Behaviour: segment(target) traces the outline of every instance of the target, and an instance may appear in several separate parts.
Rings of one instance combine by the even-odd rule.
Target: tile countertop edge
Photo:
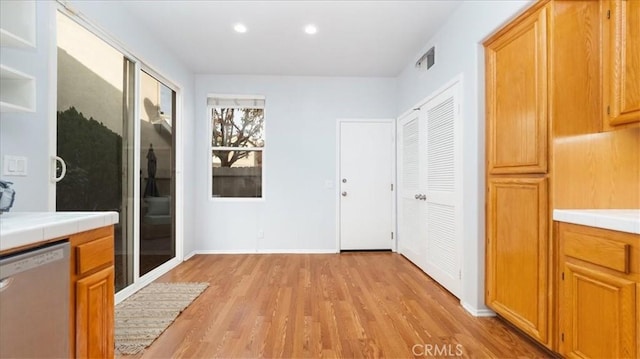
[[[39,242],[43,242],[102,227],[119,223],[119,214],[114,211],[102,211],[100,212],[9,212],[5,213],[0,216],[0,252],[5,252],[27,246],[37,245]]]
[[[640,234],[640,209],[555,209],[553,212],[553,220],[558,221],[618,231],[636,234]]]

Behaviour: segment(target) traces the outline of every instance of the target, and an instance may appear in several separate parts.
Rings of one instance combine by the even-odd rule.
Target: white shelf
[[[35,0],[23,0],[19,1],[15,0],[0,0],[0,45],[4,47],[14,47],[18,48],[35,47],[36,43],[36,19]]]
[[[0,64],[0,112],[35,112],[35,105],[36,83],[33,77],[16,70]]]
[[[32,48],[36,46],[36,5],[35,0],[0,0],[0,45],[4,47],[25,48]],[[36,81],[34,77],[0,63],[0,112],[35,112],[36,102]]]

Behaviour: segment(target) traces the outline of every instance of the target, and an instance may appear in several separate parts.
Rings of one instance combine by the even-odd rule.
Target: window
[[[262,161],[264,149],[264,98],[258,97],[222,96],[208,98],[208,105],[211,127],[212,198],[262,198]]]

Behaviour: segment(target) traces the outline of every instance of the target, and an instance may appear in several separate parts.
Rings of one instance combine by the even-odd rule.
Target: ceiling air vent
[[[419,69],[423,68],[430,69],[435,63],[435,46],[433,46],[421,57],[418,60],[415,65],[415,67]]]

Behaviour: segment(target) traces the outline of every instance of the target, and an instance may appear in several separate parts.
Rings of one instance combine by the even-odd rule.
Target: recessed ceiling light
[[[247,28],[244,24],[240,23],[238,23],[233,26],[234,30],[239,33],[245,33],[247,32]]]
[[[305,26],[304,30],[305,32],[306,33],[310,35],[316,34],[318,30],[316,26],[312,24],[308,24],[310,25]]]

